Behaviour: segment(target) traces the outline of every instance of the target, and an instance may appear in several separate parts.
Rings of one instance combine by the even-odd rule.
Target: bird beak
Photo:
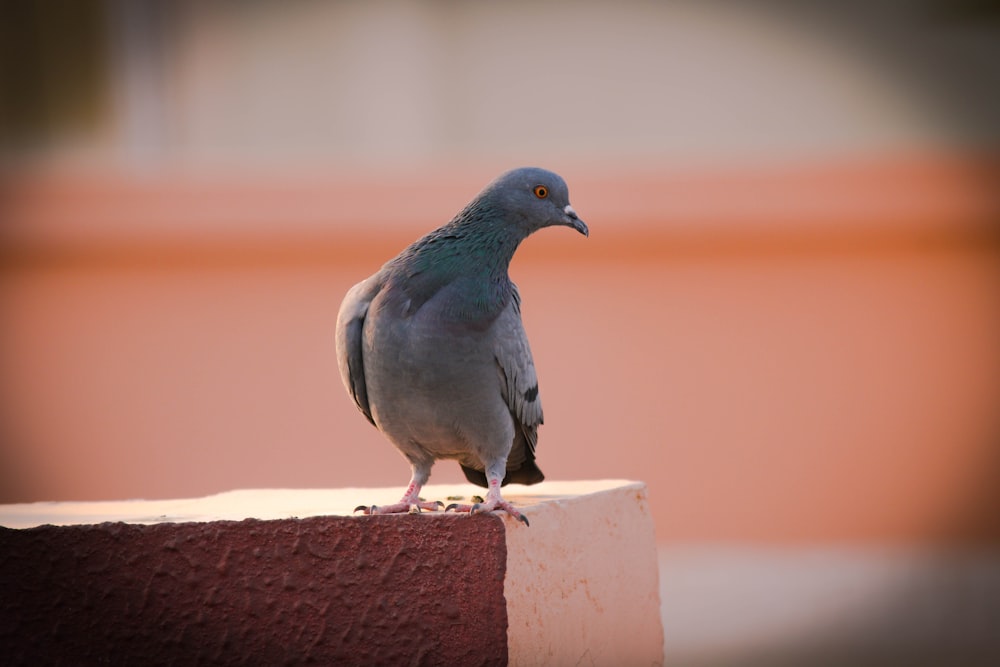
[[[568,219],[566,224],[585,236],[589,238],[589,230],[586,224],[579,217],[571,205],[566,205],[563,210]]]

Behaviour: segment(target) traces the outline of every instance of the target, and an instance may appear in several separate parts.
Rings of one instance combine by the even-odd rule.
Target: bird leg
[[[489,512],[498,509],[505,511],[511,516],[529,526],[529,520],[511,504],[503,499],[500,491],[501,479],[487,473],[489,487],[484,501],[472,504],[451,504],[444,511],[467,512],[471,514]]]
[[[381,506],[371,505],[372,506],[361,505],[355,508],[354,512],[363,511],[365,515],[403,513],[418,513],[424,510],[437,510],[445,505],[440,501],[424,501],[419,498],[419,493],[424,483],[429,475],[424,475],[421,482],[416,471],[399,503]]]

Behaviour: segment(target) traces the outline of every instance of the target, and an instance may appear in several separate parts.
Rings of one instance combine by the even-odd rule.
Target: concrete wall
[[[245,490],[196,499],[0,505],[0,637],[6,649],[5,664],[228,664],[265,663],[361,665],[384,664],[461,665],[661,665],[663,640],[658,601],[656,549],[644,485],[606,479],[601,482],[547,482],[529,489],[508,488],[508,495],[532,520],[531,528],[502,513],[474,516],[436,511],[413,515],[351,516],[359,497],[381,505],[396,502],[399,489]],[[425,486],[427,498],[467,497],[466,486]]]

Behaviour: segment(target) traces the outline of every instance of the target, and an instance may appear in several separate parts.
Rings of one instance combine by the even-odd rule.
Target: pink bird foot
[[[504,511],[527,526],[530,525],[528,519],[510,503],[506,501],[497,493],[490,491],[483,502],[478,502],[470,505],[453,503],[445,508],[445,511],[466,512],[470,514],[483,513],[499,509]]]
[[[419,501],[413,502],[401,501],[398,503],[380,506],[373,505],[369,506],[365,505],[360,505],[354,509],[354,512],[362,511],[365,515],[410,513],[419,513],[425,510],[432,511],[441,509],[445,505],[440,501]]]
[[[354,509],[354,512],[362,511],[365,515],[411,513],[419,513],[424,510],[435,511],[445,506],[441,501],[425,501],[419,498],[421,485],[411,481],[407,491],[398,503],[382,506],[370,505],[360,505]]]

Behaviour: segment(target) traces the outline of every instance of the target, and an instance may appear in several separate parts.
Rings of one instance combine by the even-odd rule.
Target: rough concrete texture
[[[119,523],[0,531],[0,639],[7,664],[148,664],[388,664],[493,665],[506,663],[506,610],[502,600],[505,554],[503,525],[496,516],[468,522],[456,517],[427,521],[418,516],[379,517],[375,519],[334,517],[293,520],[134,525]]]
[[[543,483],[526,494],[508,493],[531,517],[530,529],[504,515],[472,516],[439,513],[393,516],[311,516],[324,508],[347,514],[346,504],[392,500],[400,489],[307,491],[240,491],[197,500],[0,505],[0,532],[0,639],[7,664],[463,664],[658,664],[662,645],[652,524],[642,484],[607,481]],[[470,493],[471,487],[425,487],[429,500]]]

